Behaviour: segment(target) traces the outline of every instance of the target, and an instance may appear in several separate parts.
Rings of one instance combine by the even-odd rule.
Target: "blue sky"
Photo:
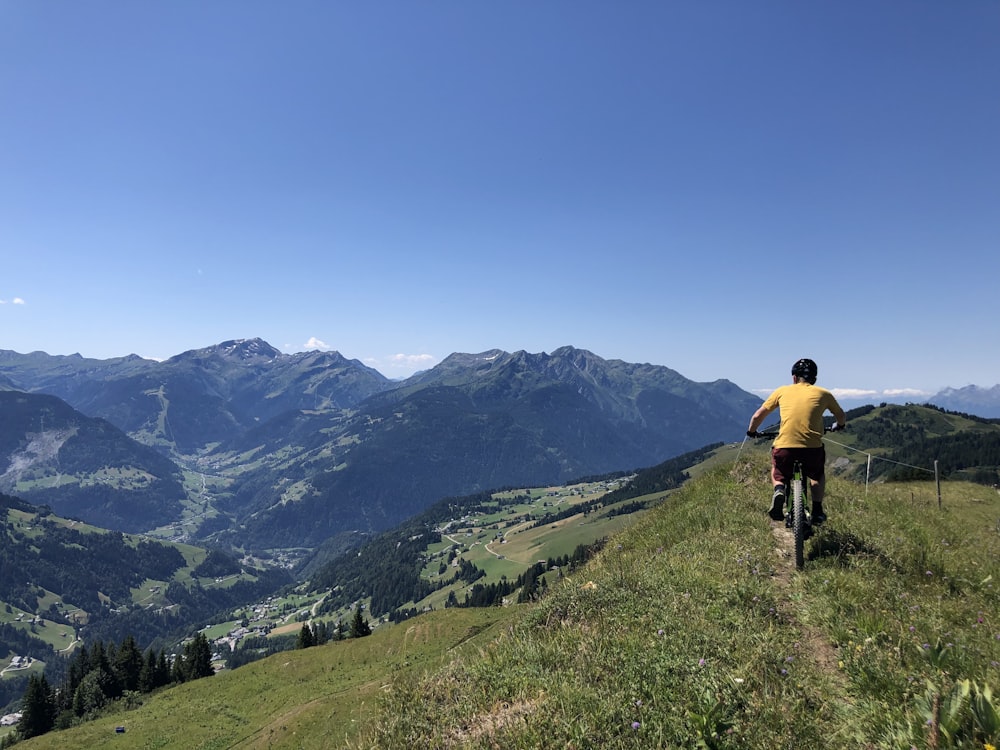
[[[891,393],[1000,383],[996,290],[1000,258],[1000,4],[994,0],[618,2],[575,0],[480,2],[260,2],[253,0],[69,3],[46,0],[0,0],[0,348],[105,358],[134,353],[157,359],[235,338],[261,337],[286,352],[329,347],[396,378],[431,366],[452,352],[547,351],[569,344],[611,359],[665,365],[698,382],[727,378],[751,391],[786,383],[791,362],[804,355],[820,362],[820,385],[877,399]]]

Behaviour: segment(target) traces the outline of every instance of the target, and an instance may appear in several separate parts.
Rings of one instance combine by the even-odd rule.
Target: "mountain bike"
[[[803,467],[800,461],[796,460],[793,466],[792,478],[787,483],[785,494],[785,526],[792,531],[794,539],[795,561],[796,568],[801,570],[804,566],[804,541],[812,535],[812,515],[807,503],[809,487],[809,482],[804,473]],[[754,437],[760,439],[776,438],[779,431],[769,429],[764,431],[758,431]],[[823,431],[829,431],[829,427]]]

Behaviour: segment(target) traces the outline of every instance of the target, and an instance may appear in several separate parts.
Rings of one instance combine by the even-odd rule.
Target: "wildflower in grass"
[[[704,658],[700,658],[698,663],[699,667],[704,667],[706,663],[705,659]]]
[[[633,721],[631,725],[631,726],[633,730],[637,730],[640,728],[641,724],[637,721]]]

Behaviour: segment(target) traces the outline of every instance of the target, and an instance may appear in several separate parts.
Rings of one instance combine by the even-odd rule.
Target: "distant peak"
[[[224,342],[217,347],[219,351],[225,355],[245,360],[252,359],[274,359],[280,356],[280,352],[268,343],[259,338],[231,340]]]

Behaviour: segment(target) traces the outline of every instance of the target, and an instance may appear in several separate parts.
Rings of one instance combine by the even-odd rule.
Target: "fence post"
[[[940,479],[938,459],[935,459],[934,463],[935,477],[937,493],[938,505],[940,510],[942,506]]]

